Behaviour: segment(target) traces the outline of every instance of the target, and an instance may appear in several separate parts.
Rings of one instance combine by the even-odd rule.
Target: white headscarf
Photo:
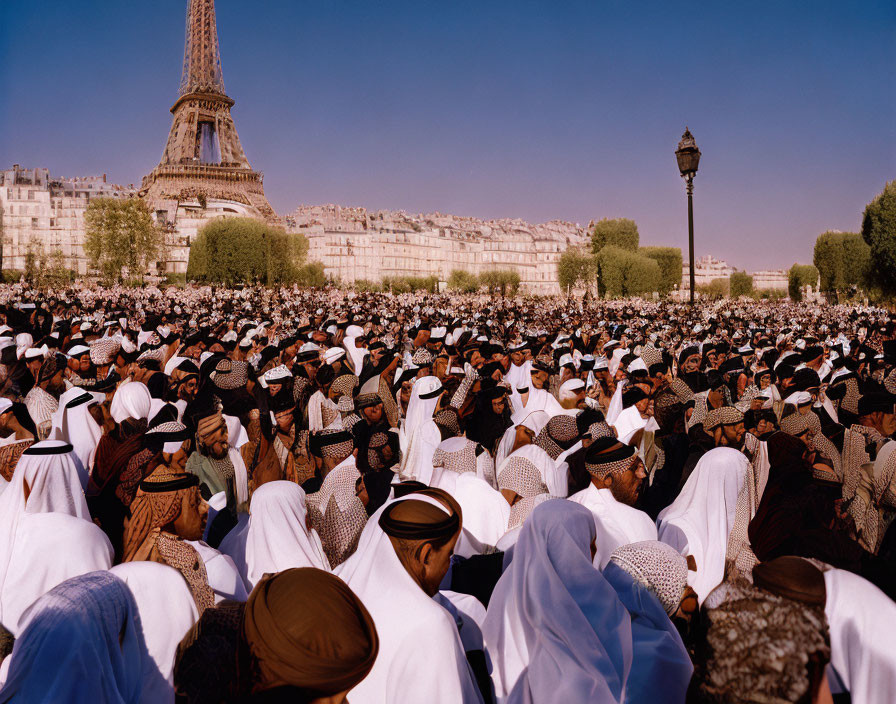
[[[832,568],[824,572],[826,591],[825,613],[830,629],[831,657],[830,665],[854,702],[864,704],[888,704],[896,691],[896,604],[885,594],[865,579],[851,572]]]
[[[33,445],[21,456],[10,483],[0,496],[0,622],[12,631],[22,610],[48,589],[69,577],[95,568],[89,559],[88,568],[79,570],[78,560],[83,550],[89,550],[89,546],[76,546],[71,554],[64,546],[69,543],[71,535],[60,535],[56,544],[53,533],[43,534],[44,521],[32,522],[26,527],[25,517],[47,514],[68,515],[94,528],[83,492],[80,463],[74,455],[71,446],[64,442],[46,440]],[[26,501],[25,483],[30,490]]]
[[[27,349],[29,349],[33,344],[33,338],[31,334],[27,333],[20,333],[15,336],[16,352],[17,358],[21,359]]]
[[[372,704],[468,704],[481,702],[481,697],[469,669],[455,622],[449,613],[425,593],[401,564],[389,538],[379,526],[380,517],[392,500],[373,514],[362,532],[356,552],[335,570],[362,601],[374,620],[380,641],[379,654],[372,670],[348,695],[348,700]],[[438,500],[418,494],[411,494],[396,501],[415,500],[431,504],[447,511]]]
[[[97,396],[77,387],[73,387],[62,394],[59,400],[59,407],[53,417],[50,438],[70,443],[84,471],[82,488],[86,488],[86,479],[91,467],[95,450],[103,431],[91,415],[89,411],[90,406],[98,402]]]
[[[199,612],[189,588],[182,575],[173,568],[159,563],[147,561],[135,561],[114,566],[110,571],[126,583],[135,600],[147,649],[154,666],[145,672],[142,690],[142,701],[169,704],[174,703],[173,674],[176,650],[180,642],[199,617]]]
[[[627,379],[622,379],[617,382],[616,388],[609,404],[606,415],[606,422],[610,425],[614,425],[619,416],[623,410],[622,399],[623,390],[627,382]]]
[[[440,470],[435,473],[431,485],[442,489],[452,495],[461,507],[463,515],[463,532],[472,536],[480,545],[495,546],[499,540],[506,532],[510,516],[510,506],[503,496],[486,481],[470,472],[460,474],[450,471]],[[463,551],[456,546],[455,553],[461,555]]]
[[[329,571],[330,566],[317,533],[306,525],[307,509],[305,503],[305,492],[293,482],[280,480],[263,484],[252,495],[250,506],[250,518],[244,530],[234,531],[227,535],[221,545],[221,551],[231,556],[247,585],[252,589],[266,573],[276,573],[292,567],[313,567]]]
[[[559,498],[564,498],[568,496],[568,481],[565,463],[561,467],[540,447],[534,444],[529,444],[521,447],[507,457],[496,471],[496,475],[498,479],[513,457],[521,457],[531,462],[539,471],[550,495]]]
[[[632,664],[633,648],[630,617],[612,587],[592,565],[590,547],[595,538],[595,525],[589,510],[568,501],[549,500],[535,508],[521,529],[511,562],[499,580],[492,595],[483,629],[486,648],[494,667],[492,675],[498,702],[623,702],[626,681]]]
[[[120,423],[126,419],[147,419],[151,409],[151,395],[146,385],[141,382],[132,381],[122,385],[116,390],[110,405],[110,414],[115,423]]]
[[[499,467],[510,453],[515,441],[517,427],[521,425],[526,427],[533,431],[535,437],[547,423],[550,419],[549,414],[540,410],[528,412],[524,411],[515,414],[512,418],[514,425],[507,429],[499,442],[495,455],[495,465]]]
[[[228,433],[228,444],[233,448],[238,450],[249,441],[248,435],[238,416],[223,414],[223,418],[226,424]]]
[[[415,479],[427,484],[431,480],[433,455],[441,440],[441,433],[432,418],[438,403],[441,383],[434,375],[417,379],[413,386],[406,416],[399,431],[399,437],[402,455],[399,473],[404,479]]]
[[[0,545],[9,558],[0,572],[0,622],[16,635],[20,632],[22,615],[35,600],[57,585],[72,577],[98,570],[107,570],[112,566],[113,552],[111,544],[103,531],[90,521],[61,513],[26,514],[19,520],[14,534],[0,538]]]
[[[360,375],[363,365],[364,358],[368,353],[368,348],[357,348],[355,344],[357,338],[363,335],[363,328],[356,325],[349,325],[346,329],[346,333],[343,341],[343,345],[352,363],[352,367],[356,376]]]
[[[675,501],[659,514],[657,521],[659,539],[677,548],[675,541],[664,537],[671,526],[680,530],[687,538],[687,551],[682,554],[693,554],[698,570],[689,572],[689,583],[697,593],[700,603],[723,580],[728,539],[735,520],[738,496],[744,484],[749,465],[748,461],[742,453],[731,448],[719,447],[708,451],[698,462]]]
[[[646,428],[648,420],[642,417],[640,411],[634,405],[620,412],[616,419],[614,426],[616,429],[619,441],[628,444],[637,431]]]
[[[152,666],[140,633],[140,620],[134,599],[126,585],[109,571],[81,575],[60,584],[37,601],[27,614],[27,626],[17,639],[9,661],[8,677],[0,693],[0,702],[65,702],[69,704],[136,704],[142,701],[141,693],[146,669]]]

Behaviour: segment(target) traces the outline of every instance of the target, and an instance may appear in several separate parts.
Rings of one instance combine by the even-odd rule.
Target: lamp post
[[[693,180],[698,168],[701,153],[696,144],[694,137],[687,127],[675,153],[681,176],[686,179],[686,189],[688,201],[689,254],[690,296],[690,305],[694,304],[695,280],[693,209]]]

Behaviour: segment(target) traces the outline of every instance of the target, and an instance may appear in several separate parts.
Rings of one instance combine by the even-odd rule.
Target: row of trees
[[[478,275],[462,270],[455,269],[450,273],[447,284],[449,289],[464,293],[473,293],[485,288],[489,293],[498,294],[502,296],[515,294],[519,288],[521,280],[519,273],[512,269],[497,269],[485,271]]]
[[[320,262],[305,262],[309,244],[304,235],[288,233],[257,219],[232,217],[213,220],[205,225],[191,245],[187,271],[187,279],[231,285],[239,283],[261,283],[269,285],[298,283],[307,286],[322,286],[327,282]]]
[[[802,287],[808,284],[817,285],[830,301],[835,302],[862,294],[878,300],[892,300],[896,295],[896,180],[885,184],[884,190],[865,207],[860,233],[832,231],[823,232],[816,240],[813,253],[814,266],[794,265],[789,272],[789,291],[792,299],[800,300]]]
[[[594,225],[591,235],[591,247],[589,251],[571,248],[562,254],[558,266],[558,279],[562,289],[582,287],[589,289],[595,288],[600,296],[620,297],[641,295],[656,292],[666,296],[681,281],[683,265],[681,252],[679,248],[654,246],[640,247],[637,224],[628,218],[602,219]]]

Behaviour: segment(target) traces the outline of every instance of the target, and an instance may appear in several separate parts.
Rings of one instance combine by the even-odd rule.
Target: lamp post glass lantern
[[[701,153],[694,138],[687,127],[682,137],[675,152],[681,176],[686,179],[686,189],[688,201],[689,256],[690,304],[694,304],[695,280],[693,210],[693,180],[698,168]]]

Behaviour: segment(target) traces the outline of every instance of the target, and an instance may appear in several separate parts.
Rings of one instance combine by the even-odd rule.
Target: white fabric
[[[67,404],[87,393],[81,389],[75,387],[61,394],[59,401],[59,407],[53,417],[53,424],[49,438],[67,442],[73,446],[74,451],[84,470],[82,488],[86,488],[86,479],[90,472],[94,453],[103,431],[90,414],[89,409],[96,402],[95,398],[90,401],[81,403],[72,408],[68,408]]]
[[[493,666],[492,674],[497,702],[503,704],[554,702],[622,702],[633,657],[631,619],[612,587],[591,564],[590,547],[595,538],[595,528],[586,509],[565,501],[551,500],[537,507],[523,526],[510,563],[496,585],[489,604],[483,630],[486,647]]]
[[[141,382],[134,381],[120,385],[113,397],[110,406],[110,414],[115,423],[120,423],[126,419],[147,419],[151,409],[151,395],[146,385]]]
[[[633,405],[619,413],[614,424],[619,441],[626,444],[630,444],[630,441],[638,430],[644,429],[647,425],[647,420],[642,417],[637,407]]]
[[[428,376],[416,380],[413,386],[406,416],[399,431],[399,439],[402,455],[399,472],[402,479],[415,479],[427,484],[431,478],[433,453],[441,441],[441,433],[432,419],[440,396],[424,399],[419,396],[432,393],[440,387],[441,383],[436,377]]]
[[[97,570],[107,570],[112,566],[113,550],[108,539],[101,529],[88,520],[63,513],[26,513],[17,521],[14,533],[0,533],[0,549],[9,555],[0,572],[0,622],[17,637],[23,625],[20,621],[27,608],[37,599],[51,589],[69,578]],[[0,499],[12,492],[11,488]]]
[[[307,511],[304,492],[296,483],[280,480],[263,484],[253,493],[250,506],[250,518],[244,530],[230,532],[220,544],[221,552],[230,556],[250,590],[257,584],[266,573],[276,573],[292,567],[315,567],[329,572],[330,567],[317,532],[307,527],[306,521]]]
[[[514,388],[510,397],[512,409],[514,414],[530,413],[536,411],[544,411],[550,417],[557,415],[565,414],[565,410],[560,404],[554,396],[544,389],[537,389],[530,383],[528,393],[524,402],[523,398]]]
[[[514,444],[516,436],[516,430],[517,426],[522,425],[532,430],[535,437],[547,423],[551,417],[544,411],[534,411],[526,412],[525,410],[518,414],[515,414],[512,418],[514,425],[507,429],[499,442],[495,455],[495,463],[496,467],[501,465],[506,457],[510,454]]]
[[[140,618],[133,597],[124,583],[109,572],[103,571],[77,577],[61,584],[34,604],[28,615],[28,626],[17,640],[12,654],[8,659],[8,677],[0,693],[0,702],[87,704],[134,704],[152,701],[141,696],[146,674],[153,666],[140,632]]]
[[[159,563],[147,561],[137,561],[114,566],[109,571],[124,581],[135,599],[145,642],[150,657],[155,666],[143,674],[142,701],[166,704],[174,703],[173,671],[177,646],[200,616],[189,587],[181,574],[173,568]]]
[[[471,535],[482,545],[494,546],[506,532],[510,516],[510,506],[501,494],[483,479],[469,472],[461,474],[443,470],[434,474],[432,486],[442,489],[452,495],[461,507],[463,518],[463,531]]]
[[[228,456],[234,468],[234,481],[237,506],[242,506],[249,500],[248,483],[248,472],[241,454],[237,448],[232,446],[228,448]]]
[[[530,443],[519,448],[505,459],[501,466],[496,469],[496,479],[509,464],[512,457],[520,457],[530,461],[539,471],[549,494],[554,497],[565,498],[568,494],[568,480],[564,465],[562,469],[541,447]]]
[[[333,401],[328,398],[318,389],[310,398],[308,404],[308,419],[310,432],[319,432],[324,429],[323,414],[323,408],[326,407],[333,411],[337,411],[338,407]]]
[[[248,590],[231,557],[213,548],[201,541],[186,541],[195,549],[204,563],[210,588],[214,591],[216,604],[226,600],[245,602],[248,597]]]
[[[379,519],[389,502],[372,515],[360,537],[357,551],[335,571],[362,601],[374,620],[380,641],[379,652],[371,673],[348,694],[348,700],[354,704],[468,704],[482,701],[467,662],[455,622],[447,611],[423,591],[401,564],[388,537],[379,526]],[[444,508],[438,501],[418,494],[412,494],[399,500],[419,500]]]
[[[356,339],[363,335],[363,329],[358,326],[350,325],[346,330],[346,335],[343,341],[343,346],[347,353],[353,369],[356,376],[360,375],[363,365],[364,358],[368,353],[368,348],[356,348]]]
[[[584,506],[592,512],[597,530],[597,549],[593,561],[594,565],[602,569],[608,562],[612,553],[620,546],[647,540],[657,540],[657,527],[646,513],[616,500],[609,488],[598,489],[593,483],[585,489],[571,496],[569,500]]]
[[[896,604],[875,586],[863,578],[848,571],[832,568],[824,573],[827,597],[825,611],[830,629],[831,653],[830,667],[847,690],[855,704],[890,704],[896,691]]]
[[[617,382],[616,388],[608,406],[606,417],[606,422],[610,425],[614,425],[623,410],[622,399],[623,389],[627,382],[626,378]]]
[[[738,497],[746,478],[749,462],[742,453],[731,448],[719,447],[711,450],[701,457],[675,501],[659,514],[657,521],[659,539],[675,547],[675,538],[665,540],[664,535],[677,529],[687,537],[687,548],[682,554],[695,556],[697,571],[689,571],[688,582],[697,593],[701,605],[705,597],[723,580],[728,539],[734,524]]]
[[[32,335],[28,333],[18,333],[15,338],[17,359],[21,359],[27,349],[31,347],[33,343]]]

